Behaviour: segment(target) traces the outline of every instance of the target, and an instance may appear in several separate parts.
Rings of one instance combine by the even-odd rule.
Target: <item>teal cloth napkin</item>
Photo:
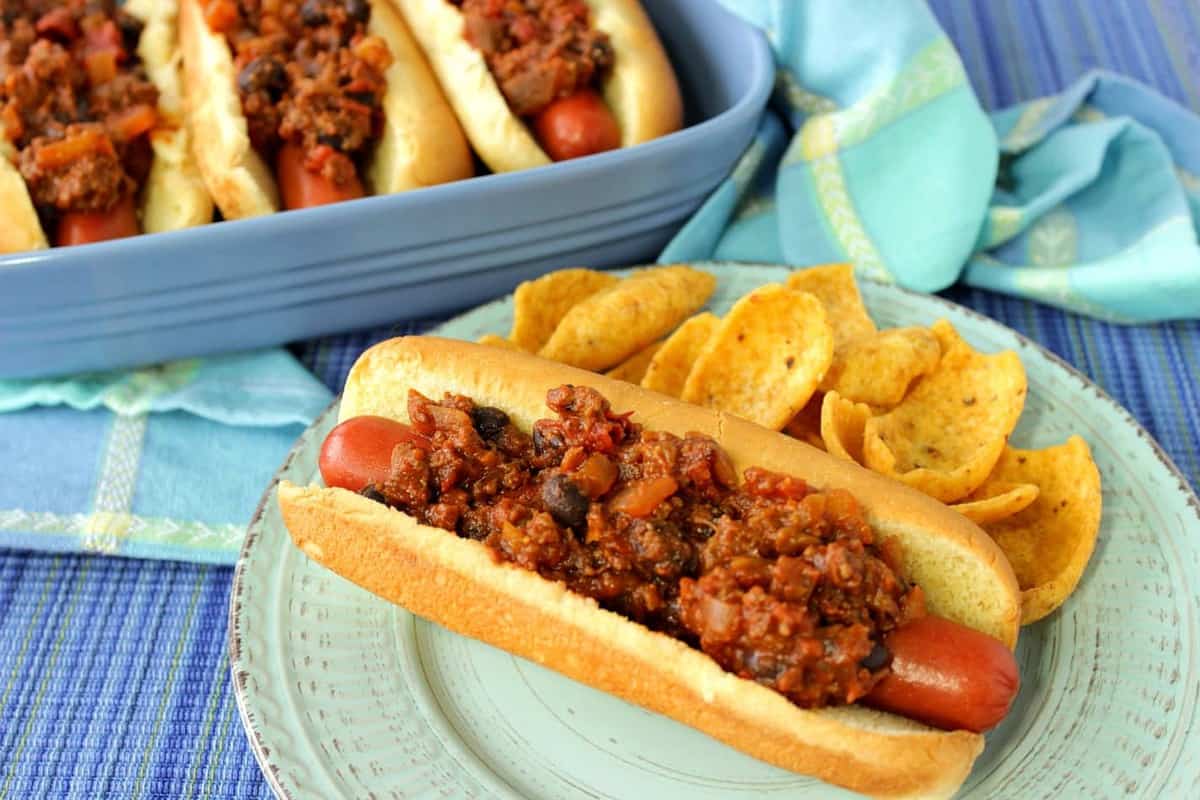
[[[777,76],[773,105],[734,173],[659,255],[662,262],[708,258],[793,263],[852,262],[860,275],[925,291],[942,290],[958,280],[1117,322],[1137,322],[1200,317],[1200,118],[1144,86],[1103,72],[1089,74],[1062,93],[987,116],[972,91],[956,51],[922,0],[805,0],[721,0],[765,31],[776,54]]]
[[[175,362],[139,370],[88,374],[50,381],[0,381],[0,416],[0,463],[6,465],[0,487],[0,547],[67,552],[89,552],[223,564],[235,563],[247,525],[267,484],[303,428],[331,402],[331,392],[284,350],[265,351]]]
[[[964,278],[972,285],[1038,300],[1084,314],[1125,323],[1200,317],[1200,248],[1196,244],[1200,222],[1200,118],[1145,86],[1116,75],[1097,71],[1083,77],[1064,92],[996,113],[992,118],[1000,139],[1001,167],[996,191],[980,238],[980,251],[969,261]]]

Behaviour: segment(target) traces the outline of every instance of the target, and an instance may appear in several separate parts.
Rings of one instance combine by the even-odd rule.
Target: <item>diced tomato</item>
[[[96,130],[88,128],[68,138],[46,145],[37,151],[36,160],[37,165],[44,169],[52,170],[68,165],[78,158],[91,153],[98,152],[107,155],[114,155],[115,151],[112,143],[108,136]]]
[[[532,16],[523,16],[515,19],[512,28],[512,34],[520,44],[525,44],[537,38],[538,34],[538,28]]]
[[[629,483],[609,501],[609,510],[615,513],[623,513],[640,518],[647,517],[664,501],[677,491],[678,483],[671,476],[659,476],[652,478],[647,478]]]
[[[0,111],[0,120],[3,124],[3,129],[6,136],[12,141],[17,141],[23,138],[25,130],[24,122],[18,108],[17,104],[13,103],[6,103]]]
[[[90,52],[99,52],[110,51],[114,53],[118,62],[123,61],[128,57],[124,50],[122,34],[113,20],[109,19],[102,24],[90,27],[85,31],[86,37],[85,51]]]
[[[616,482],[619,476],[619,469],[614,461],[599,453],[593,453],[586,458],[578,468],[571,475],[572,482],[588,497],[594,500],[606,494]]]
[[[54,37],[69,41],[78,36],[78,28],[69,9],[60,6],[42,15],[35,24],[35,32],[41,36]]]
[[[386,43],[380,36],[366,36],[359,39],[352,44],[352,53],[381,72],[385,71],[392,63],[393,57]]]
[[[108,82],[115,78],[118,73],[118,60],[116,51],[110,49],[106,50],[97,50],[89,52],[84,56],[84,64],[88,75],[89,83],[93,86],[99,86]]]
[[[147,104],[137,104],[110,115],[106,119],[106,123],[115,138],[119,141],[129,141],[153,129],[158,124],[158,115],[155,108]]]
[[[344,97],[340,99],[339,106],[340,110],[348,114],[352,114],[365,117],[370,117],[373,113],[370,107],[362,103]]]
[[[230,0],[209,0],[205,9],[205,20],[211,30],[216,33],[224,33],[234,26],[238,20],[238,10],[236,4]]]

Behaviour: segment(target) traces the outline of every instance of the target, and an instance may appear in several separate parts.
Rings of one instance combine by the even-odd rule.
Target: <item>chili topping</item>
[[[158,125],[158,91],[148,79],[135,52],[143,24],[138,19],[120,9],[110,0],[6,0],[0,8],[0,121],[5,135],[16,150],[18,167],[42,216],[71,211],[102,212],[112,209],[145,181],[153,158],[148,133]]]
[[[371,143],[381,134],[384,121],[382,103],[386,88],[385,72],[393,60],[384,39],[367,33],[371,10],[368,0],[208,0],[205,17],[211,29],[224,34],[235,56],[238,91],[253,147],[269,158],[285,143],[302,147],[305,168],[343,186],[354,179]]]
[[[594,389],[567,385],[549,391],[546,403],[556,416],[536,421],[529,435],[516,428],[504,412],[449,393],[439,403],[410,390],[407,407],[416,437],[393,448],[388,479],[361,492],[430,524],[487,544],[496,558],[529,569],[639,623],[697,646],[730,672],[775,689],[803,708],[849,703],[867,694],[887,672],[890,658],[882,643],[886,633],[924,614],[923,594],[900,576],[894,540],[878,544],[854,497],[844,490],[816,491],[798,478],[749,467],[740,481],[727,455],[713,439],[694,432],[683,437],[643,429],[626,414],[614,414],[607,400]]]
[[[588,5],[582,0],[448,0],[461,8],[464,17],[465,39],[480,51],[514,114],[523,117],[535,116],[555,100],[567,97],[602,80],[613,64],[614,52],[608,36],[591,28]]]

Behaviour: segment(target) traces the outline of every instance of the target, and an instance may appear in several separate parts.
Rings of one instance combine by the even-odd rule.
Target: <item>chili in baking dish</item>
[[[357,182],[359,165],[384,125],[383,99],[386,91],[385,73],[393,58],[383,38],[366,33],[371,11],[368,0],[208,0],[205,9],[206,22],[213,31],[225,34],[235,58],[238,91],[253,147],[269,159],[284,145],[298,146],[305,169],[323,176],[339,186]]]
[[[44,223],[65,212],[106,212],[123,202],[130,202],[149,172],[153,156],[148,135],[158,124],[158,91],[147,78],[136,51],[143,24],[108,0],[6,0],[0,8],[0,117],[5,135],[16,151],[17,165]]]
[[[900,577],[895,542],[878,543],[854,497],[844,490],[816,491],[800,479],[755,468],[746,469],[740,481],[728,457],[714,439],[694,433],[682,437],[644,429],[592,388],[566,385],[548,391],[547,404],[555,416],[537,421],[528,435],[515,427],[504,412],[449,393],[438,403],[412,390],[407,398],[413,436],[394,447],[387,479],[361,492],[430,524],[485,543],[497,558],[534,571],[598,601],[601,606],[700,648],[728,671],[777,690],[803,708],[850,703],[866,695],[888,671],[890,657],[882,643],[887,633],[925,613],[922,590]]]
[[[582,0],[448,0],[459,6],[464,18],[466,40],[480,51],[514,114],[523,117],[535,116],[555,100],[575,94],[578,90],[594,86],[613,67],[614,53],[608,35],[591,28],[588,5]]]

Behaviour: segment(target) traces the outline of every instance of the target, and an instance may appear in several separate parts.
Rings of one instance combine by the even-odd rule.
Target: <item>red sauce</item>
[[[896,551],[878,546],[857,502],[847,491],[816,492],[801,479],[751,467],[739,480],[726,454],[710,437],[645,431],[626,414],[613,413],[606,399],[589,387],[562,386],[548,392],[547,404],[556,416],[537,421],[529,435],[515,428],[503,412],[450,393],[439,403],[411,391],[408,402],[412,427],[429,441],[396,445],[388,478],[363,493],[434,525],[485,543],[499,559],[533,570],[635,621],[700,648],[729,671],[775,689],[803,708],[848,703],[866,695],[889,668],[883,637],[906,621],[924,614],[921,591],[898,576]]]

